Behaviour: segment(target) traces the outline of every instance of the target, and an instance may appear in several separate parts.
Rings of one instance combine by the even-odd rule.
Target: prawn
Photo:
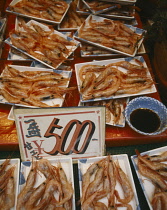
[[[93,90],[94,84],[95,78],[96,80],[96,76],[93,72],[92,76],[89,86],[87,86],[84,90],[84,92],[82,89],[82,98],[85,100],[89,99],[91,97]]]
[[[61,184],[56,180],[49,180],[47,184],[46,185],[45,192],[44,190],[43,196],[39,203],[33,208],[33,210],[37,210],[44,209],[50,202],[52,198],[53,193],[56,191],[59,193],[59,197],[60,199],[62,195]],[[55,202],[58,202],[55,198],[53,198],[57,201]]]
[[[30,197],[26,203],[25,204],[25,209],[33,209],[35,206],[38,200],[43,196],[48,180],[45,181],[38,186],[38,187],[33,190]]]
[[[157,186],[155,186],[155,188],[153,198],[151,202],[153,209],[154,210],[161,210],[162,208],[162,201],[161,196],[156,196],[156,194],[161,192],[161,189]],[[154,196],[155,194],[155,198]]]
[[[167,185],[165,181],[162,177],[161,175],[160,175],[155,171],[151,169],[144,164],[142,162],[139,158],[138,161],[138,163],[137,163],[139,170],[139,171],[141,175],[146,177],[150,179],[153,183],[157,185],[162,189],[164,190],[162,191],[166,191],[167,189]]]
[[[94,210],[108,210],[107,206],[105,204],[101,202],[96,202],[94,205]]]
[[[89,198],[85,200],[82,205],[82,210],[85,210],[92,209],[90,208],[95,198],[103,192],[101,191],[97,191],[95,192],[88,197]]]
[[[167,209],[167,192],[159,192],[157,193],[156,194],[155,192],[154,197],[152,201],[152,205],[154,210],[160,210],[158,209],[156,204],[158,203],[156,202],[158,198],[158,201],[160,201],[160,204],[159,204],[161,208],[159,209]]]
[[[63,195],[62,199],[56,204],[59,205],[59,206],[65,203],[71,199],[73,195],[74,190],[73,189],[72,185],[68,180],[64,170],[61,165],[59,162],[58,167],[58,172],[60,179],[61,187]]]
[[[44,174],[44,176],[48,179],[54,178],[55,180],[56,176],[56,169],[55,171],[51,164],[47,159],[41,159],[37,161],[37,167],[39,171],[43,174]]]
[[[145,81],[147,82],[140,83],[136,83],[132,84],[126,88],[124,87],[126,86],[122,87],[121,87],[117,90],[116,95],[123,94],[134,94],[139,92],[148,88],[152,88],[151,87],[154,83],[151,79],[149,80]]]
[[[88,199],[98,188],[102,181],[103,175],[103,168],[101,167],[99,168],[98,168],[96,173],[95,176],[94,180],[91,182],[87,188],[86,193],[86,199]]]
[[[97,77],[95,81],[96,85],[100,84],[101,82],[106,81],[104,80],[108,77],[106,76],[112,75],[120,77],[120,73],[119,70],[118,70],[115,68],[108,66],[106,66],[106,69],[102,72],[100,73],[98,77]]]
[[[53,34],[54,28],[52,27],[49,28],[51,29],[47,31],[43,29],[43,28],[36,24],[31,23],[31,25],[40,36],[49,36],[52,32]]]
[[[104,81],[105,82],[102,82],[99,84],[96,83],[96,79],[95,82],[95,86],[93,88],[96,90],[94,91],[105,90],[107,87],[108,89],[108,85],[109,87],[112,83],[115,76],[116,75],[112,75],[112,74],[108,76],[107,77]]]
[[[5,204],[6,208],[10,209],[10,208],[14,207],[15,203],[15,182],[14,178],[15,166],[12,167],[12,172],[9,178],[5,188]]]
[[[113,100],[111,99],[106,105],[107,108],[108,106],[109,111],[113,114],[114,118],[114,120],[113,120],[116,125],[118,123],[120,119],[122,109],[121,111],[121,101],[119,100],[115,100],[117,99]]]
[[[65,45],[73,45],[71,46],[76,45],[74,41],[73,40],[69,40],[63,37],[58,35],[59,34],[52,34],[50,37],[52,38],[50,39],[56,42],[59,42]]]
[[[42,61],[45,63],[49,64],[50,65],[54,65],[54,62],[52,61],[43,54],[41,53],[39,53],[31,49],[28,51],[29,54]],[[57,68],[57,65],[56,66]]]
[[[113,95],[115,93],[116,93],[119,88],[120,84],[120,78],[119,78],[116,76],[113,77],[113,81],[112,83],[109,87],[104,90],[96,91],[98,92],[93,92],[89,98],[94,98],[105,97],[109,97]]]
[[[148,156],[147,157],[148,160],[157,162],[166,161],[167,159],[167,151],[162,152],[160,155],[156,155]]]
[[[38,107],[50,107],[50,105],[46,105],[48,104],[42,102],[39,100],[29,97],[27,98],[21,98],[20,100],[23,102],[25,102],[29,104],[30,105]],[[56,104],[55,104],[55,106],[60,106]]]
[[[23,188],[17,197],[17,204],[16,208],[17,210],[21,210],[22,208],[28,200],[30,198],[33,188],[34,185],[36,181],[37,173],[37,165],[36,167],[37,162],[33,162],[32,168],[31,169],[27,177],[25,186]]]
[[[85,77],[82,83],[80,91],[81,93],[84,92],[85,89],[90,86],[92,82],[92,78],[95,76],[93,72],[87,72],[85,75]]]
[[[82,82],[84,80],[83,76],[88,72],[100,72],[104,70],[105,70],[105,66],[97,65],[93,65],[87,64],[89,65],[85,65],[80,68],[79,73],[79,77]]]
[[[131,186],[131,184],[127,176],[124,171],[123,171],[119,165],[119,163],[117,163],[116,166],[116,170],[117,178],[122,187],[124,194],[124,198],[120,198],[120,197],[117,190],[115,190],[114,194],[115,194],[119,202],[123,203],[124,204],[128,204],[132,199],[134,195],[133,190]]]
[[[95,172],[98,168],[99,166],[97,162],[92,164],[91,164],[85,173],[83,174],[82,179],[82,195],[81,202],[82,204],[85,199],[86,193],[86,191],[90,183],[90,178]]]
[[[14,87],[8,86],[7,83],[4,85],[5,90],[9,92],[8,93],[16,97],[22,98],[23,96],[23,98],[26,97],[24,98],[28,97],[28,92],[23,89],[19,89]]]
[[[0,89],[0,94],[9,102],[11,103],[18,104],[20,103],[20,99],[19,98],[12,95],[5,89],[3,88]]]
[[[7,167],[10,163],[10,159],[6,159],[1,165],[0,163],[0,176],[2,176],[4,174]]]
[[[68,81],[68,79],[59,79],[61,80],[58,79],[56,80],[46,80],[34,82],[34,85],[33,83],[32,88],[39,87],[37,88],[44,87],[56,87],[60,85],[66,85]]]
[[[137,149],[136,152],[138,159],[142,161],[146,166],[153,170],[159,170],[163,169],[166,170],[167,168],[167,164],[158,162],[158,163],[150,161],[146,156],[146,159],[143,155],[142,157]]]

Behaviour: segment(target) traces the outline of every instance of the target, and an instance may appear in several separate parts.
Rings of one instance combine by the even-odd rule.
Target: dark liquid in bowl
[[[157,131],[160,125],[160,119],[158,115],[154,112],[152,110],[143,108],[140,108],[133,111],[130,116],[130,121],[133,126],[134,127],[139,130],[143,132],[150,133]]]

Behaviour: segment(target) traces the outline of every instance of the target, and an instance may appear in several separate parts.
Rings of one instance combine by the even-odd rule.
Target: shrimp
[[[158,210],[161,209],[159,210],[167,209],[167,192],[157,192],[159,193],[155,193],[154,196],[153,200],[152,201],[152,205],[154,210]],[[157,202],[156,204],[157,198],[160,202],[160,208],[158,207],[157,209],[157,204],[156,206]]]
[[[106,76],[113,75],[117,75],[119,77],[120,76],[120,72],[115,68],[108,66],[106,66],[106,69],[102,72],[100,73],[98,77],[97,77],[95,81],[96,85],[96,86],[102,82],[106,80],[105,79],[108,77]]]
[[[154,195],[157,195],[156,194],[161,192],[161,189],[157,186],[155,186],[155,188],[153,198],[151,202],[153,209],[154,210],[161,210],[162,208],[162,201],[161,196],[156,196],[154,198]]]
[[[37,88],[44,87],[54,87],[55,86],[56,87],[60,85],[66,85],[68,81],[68,79],[63,79],[59,80],[46,80],[34,82],[34,85],[33,83],[32,88],[39,87]]]
[[[139,159],[148,167],[153,170],[159,170],[163,169],[166,170],[167,168],[167,164],[158,162],[158,163],[153,162],[148,159],[147,160],[147,156],[146,158],[140,155],[139,151],[137,149],[136,152],[138,159]]]
[[[71,92],[71,91],[76,89],[76,87],[63,88],[49,87],[43,87],[45,88],[41,88],[37,90],[32,91],[30,95],[32,97],[34,97],[34,99],[38,99],[43,100],[41,99],[45,100],[44,99],[54,98],[56,97],[63,98],[63,94],[70,92]]]
[[[23,98],[21,97],[25,98],[28,97],[28,92],[23,89],[19,89],[14,87],[12,87],[8,85],[7,86],[7,82],[4,86],[5,90],[9,92],[8,93],[16,97]]]
[[[116,75],[111,75],[107,76],[107,78],[103,81],[105,82],[102,82],[99,84],[96,83],[96,79],[95,82],[95,86],[93,88],[96,90],[94,91],[105,90],[107,87],[108,89],[108,85],[109,87],[112,83],[115,76]]]
[[[82,179],[82,195],[81,202],[82,204],[85,199],[86,193],[86,191],[90,183],[90,179],[91,175],[93,175],[98,168],[99,166],[97,162],[92,164],[91,164],[85,173],[83,174]]]
[[[96,91],[98,92],[93,92],[89,97],[89,99],[92,98],[106,97],[110,97],[115,93],[116,93],[119,88],[120,84],[120,78],[119,78],[116,76],[113,77],[113,81],[112,83],[109,87],[104,90]]]
[[[52,8],[48,8],[47,10],[50,15],[52,16],[55,21],[60,21],[62,17],[62,14],[59,14],[55,12]]]
[[[99,168],[98,168],[97,172],[96,172],[94,180],[91,182],[87,188],[86,193],[86,199],[88,199],[97,189],[98,191],[98,188],[102,181],[103,175],[103,168],[101,167]]]
[[[87,71],[88,72],[100,72],[104,70],[105,70],[105,66],[97,65],[93,65],[87,64],[89,65],[85,65],[80,68],[79,73],[79,77],[82,82],[84,80],[83,75],[85,75]]]
[[[112,99],[106,104],[106,108],[107,106],[108,108],[113,115],[114,116],[114,120],[113,120],[116,125],[118,122],[119,122],[121,114],[121,102],[120,101],[115,99],[116,100],[112,100]]]
[[[68,180],[64,170],[59,162],[58,167],[58,172],[60,179],[61,186],[62,188],[63,196],[61,200],[56,204],[59,205],[59,206],[65,203],[71,199],[72,199],[73,193],[74,191],[72,185]]]
[[[20,103],[20,99],[19,98],[12,95],[5,89],[3,88],[0,89],[0,94],[9,102],[11,103],[18,104]]]
[[[11,76],[11,77],[15,77],[19,76],[20,71],[19,71],[16,69],[10,66],[7,66],[7,70],[10,72]]]
[[[34,98],[29,97],[27,98],[21,98],[20,100],[23,102],[25,102],[29,104],[30,105],[38,107],[50,107],[50,105],[46,105],[48,104],[42,102],[39,100],[34,99]],[[60,106],[56,104],[55,104],[55,106]]]
[[[82,89],[82,98],[85,100],[89,99],[91,97],[93,90],[94,84],[95,78],[96,80],[96,76],[93,72],[92,76],[89,86],[87,86],[84,90],[84,92]]]
[[[62,196],[62,192],[61,185],[57,180],[49,180],[47,184],[46,185],[45,192],[44,190],[43,196],[39,203],[33,208],[33,210],[37,210],[44,209],[47,205],[48,207],[48,205],[52,199],[52,196],[55,191],[57,191],[59,194],[59,198],[63,197]],[[55,198],[53,198],[57,201],[55,202],[58,202]]]
[[[50,80],[54,80],[63,79],[61,80],[65,79],[67,78],[65,78],[60,74],[47,74],[45,75],[40,75],[35,77],[29,78],[28,77],[28,82],[35,82],[42,81],[45,80],[43,81]]]
[[[120,197],[117,190],[115,190],[114,194],[115,194],[119,202],[123,203],[124,204],[128,204],[132,199],[134,195],[133,190],[131,186],[131,184],[127,176],[123,170],[121,168],[117,162],[116,168],[117,178],[122,187],[124,194],[124,198],[120,198]]]
[[[96,202],[94,206],[94,210],[108,210],[107,206],[105,204],[101,202]]]
[[[105,115],[106,123],[109,123],[111,120],[111,113],[108,107],[105,105],[106,107],[106,111]]]
[[[166,161],[167,159],[167,151],[165,151],[159,155],[157,155],[147,156],[147,158],[148,160],[157,162]]]
[[[41,11],[40,16],[41,14],[41,18],[48,19],[54,21],[54,19],[52,15],[46,10],[47,11]]]
[[[134,94],[139,92],[148,88],[152,88],[150,87],[155,83],[150,79],[149,81],[149,78],[146,82],[140,83],[136,83],[132,84],[126,88],[124,87],[126,86],[122,87],[121,87],[117,90],[116,95],[123,94]],[[121,85],[123,86],[122,83]]]
[[[81,93],[85,91],[84,90],[90,86],[92,82],[92,78],[95,76],[93,72],[87,72],[85,75],[85,77],[83,81],[81,87],[81,91],[80,89]]]
[[[7,167],[10,163],[10,159],[6,159],[1,165],[0,163],[0,176],[2,176],[4,174]]]
[[[29,54],[42,61],[45,63],[46,63],[50,65],[54,65],[54,62],[52,61],[43,54],[41,53],[36,52],[33,50],[31,48],[28,52]]]
[[[27,202],[25,204],[25,209],[33,209],[35,206],[38,200],[43,196],[48,180],[45,181],[38,186],[38,187],[33,190],[31,195]]]
[[[44,174],[44,175],[47,179],[56,178],[56,169],[55,171],[50,162],[51,161],[49,161],[46,159],[41,159],[37,161],[37,167],[39,171],[43,174]]]
[[[49,31],[45,31],[43,28],[36,24],[31,23],[31,25],[39,35],[44,36],[48,36],[52,33],[53,33],[54,30],[53,27],[52,28],[51,26]]]
[[[12,172],[9,178],[5,188],[5,206],[9,209],[13,207],[14,207],[15,203],[15,182],[14,178],[15,166],[12,167]]]
[[[97,191],[95,192],[88,197],[88,199],[86,199],[82,205],[82,210],[85,210],[92,209],[90,208],[94,200],[97,196],[101,194],[101,191]]]
[[[28,200],[30,198],[33,188],[34,185],[36,181],[37,173],[37,162],[33,162],[32,168],[31,169],[27,177],[25,186],[23,188],[19,194],[17,198],[17,204],[16,208],[17,210],[21,210],[22,208]]]
[[[73,45],[71,46],[75,45],[75,42],[73,40],[69,40],[63,37],[58,35],[59,34],[52,34],[50,37],[52,38],[50,39],[56,42],[59,42],[65,45]]]
[[[107,157],[108,165],[108,173],[110,184],[110,194],[111,196],[114,192],[114,191],[116,184],[116,168],[113,160],[111,156],[110,155]]]
[[[164,179],[163,179],[161,175],[160,175],[155,171],[151,169],[144,164],[142,162],[139,158],[138,161],[138,163],[137,163],[139,170],[139,171],[141,175],[146,177],[150,179],[153,183],[157,185],[164,191],[166,191],[167,189],[167,184]]]
[[[20,77],[13,77],[1,76],[0,79],[2,82],[15,82],[24,83],[25,81],[25,79]]]
[[[103,179],[103,187],[105,190],[107,195],[110,191],[110,185],[109,170],[109,166],[108,161],[106,158],[104,164]]]
[[[64,43],[58,42],[55,40],[55,41],[51,39],[48,39],[47,37],[43,37],[45,38],[42,38],[42,45],[46,48],[48,48],[56,52],[57,49],[57,53],[60,53],[61,55],[62,52],[68,55],[69,51]]]

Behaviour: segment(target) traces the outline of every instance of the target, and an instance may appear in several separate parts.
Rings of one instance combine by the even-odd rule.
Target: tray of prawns
[[[45,207],[52,209],[57,209],[58,207],[62,209],[71,209],[75,210],[75,201],[74,182],[72,160],[71,158],[53,158],[51,159],[42,159],[22,162],[20,168],[20,179],[17,200],[17,209],[22,209],[23,207],[28,210],[29,209],[45,209]]]
[[[95,45],[95,46],[105,48],[103,49],[109,50],[116,53],[134,57],[136,54],[138,49],[141,45],[143,41],[146,31],[142,29],[129,25],[122,23],[122,21],[117,21],[109,19],[94,15],[89,15],[87,19],[85,21],[80,27],[74,35],[75,39],[84,42]]]
[[[56,70],[45,68],[29,67],[13,65],[7,65],[3,71],[0,77],[0,103],[28,107],[61,107],[63,103],[66,93],[74,90],[77,87],[68,87],[69,83],[72,73],[72,71]]]
[[[136,0],[100,0],[106,2],[111,2],[120,3],[121,5],[125,5],[123,4],[128,5],[132,5],[136,3]]]
[[[20,163],[20,159],[16,159],[1,159],[0,162],[0,187],[1,191],[0,200],[0,209],[6,209],[15,210],[16,208],[17,199],[18,191],[19,177]]]
[[[58,24],[61,22],[69,7],[71,0],[59,0],[55,1],[53,0],[49,1],[45,0],[36,0],[35,2],[32,0],[13,0],[6,9],[6,13],[7,12],[14,14],[18,16],[28,17],[29,18],[34,19],[48,23],[54,24]]]
[[[90,102],[82,103],[84,102],[80,103],[79,102],[79,106],[105,106],[106,110],[105,112],[105,116],[106,124],[119,127],[124,127],[125,125],[125,120],[124,111],[127,104],[129,100],[129,98],[120,98],[118,99],[103,100]]]
[[[166,171],[167,167],[167,146],[159,148],[140,153],[137,149],[136,151],[136,155],[132,156],[131,155],[131,159],[141,186],[145,196],[150,209],[150,210],[165,209],[167,208],[166,198],[167,184],[167,175]]]
[[[133,58],[131,57],[105,60],[101,61],[88,62],[77,64],[75,64],[75,68],[78,88],[80,95],[80,102],[88,102],[127,97],[148,94],[153,93],[157,91],[154,82],[146,64],[142,56],[137,56]]]
[[[10,32],[9,39],[8,37],[4,42],[28,56],[42,63],[52,69],[56,68],[69,58],[70,55],[76,50],[79,45],[79,42],[54,29],[53,26],[52,26],[45,24],[40,23],[34,20],[31,20],[27,22],[25,22],[25,20],[21,18],[17,18],[16,21],[15,28],[14,30]]]
[[[122,7],[118,4],[115,4],[108,2],[92,0],[82,0],[82,1],[91,12],[93,14],[98,14],[105,13],[111,10],[113,10],[117,8],[118,8]]]
[[[58,30],[61,31],[72,31],[76,30],[75,31],[80,27],[87,17],[89,15],[84,15],[80,14],[76,11],[77,5],[75,1],[74,1],[72,2],[71,2],[70,6],[66,14],[60,24],[58,24]]]
[[[83,159],[78,160],[78,164],[79,182],[81,199],[81,209],[86,210],[90,208],[97,207],[100,209],[108,209],[112,208],[116,209],[120,207],[124,207],[128,209],[139,209],[139,204],[136,191],[132,174],[127,154],[122,155],[111,155],[93,158]]]

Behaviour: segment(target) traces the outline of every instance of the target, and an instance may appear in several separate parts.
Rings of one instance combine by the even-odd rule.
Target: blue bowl
[[[138,97],[134,99],[131,100],[128,104],[125,109],[125,117],[126,121],[131,128],[137,132],[144,135],[157,135],[163,132],[167,129],[167,109],[165,105],[159,101],[153,98],[149,97],[148,97],[142,96],[144,97]],[[160,125],[158,129],[154,132],[148,133],[149,132],[144,132],[135,128],[131,123],[130,118],[131,113],[135,110],[142,108],[151,110],[156,113],[159,117],[160,121]]]

